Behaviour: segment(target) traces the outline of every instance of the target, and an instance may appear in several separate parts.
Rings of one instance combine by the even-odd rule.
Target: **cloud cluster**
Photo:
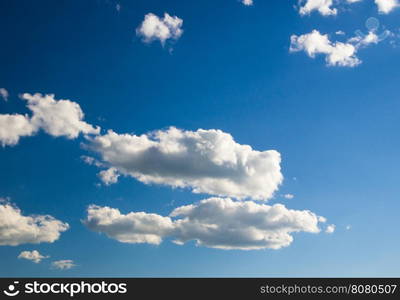
[[[7,201],[8,200],[1,199],[0,204],[0,246],[15,246],[28,243],[35,244],[46,242],[51,243],[59,239],[61,232],[68,230],[69,225],[60,221],[49,215],[40,215],[26,216],[22,215],[21,210]]]
[[[87,147],[93,151],[99,153],[104,164],[108,165],[111,169],[100,175],[108,184],[116,181],[117,173],[133,177],[146,184],[160,184],[183,188],[188,187],[195,193],[200,193],[237,198],[267,199],[271,197],[283,180],[280,167],[281,158],[279,153],[275,150],[263,151],[256,151],[249,146],[236,143],[230,134],[217,130],[208,130],[186,131],[171,127],[171,128],[137,136],[129,134],[117,134],[111,130],[106,134],[90,138]]]
[[[143,37],[144,42],[148,43],[153,41],[158,40],[164,45],[168,39],[179,39],[183,32],[182,27],[184,21],[176,16],[171,16],[167,13],[164,14],[164,18],[161,18],[154,14],[150,13],[145,15],[145,19],[141,24],[136,30],[137,35]]]
[[[76,266],[76,265],[73,260],[59,260],[52,262],[52,264],[53,268],[61,270],[67,270],[72,268]]]
[[[37,250],[32,250],[34,251],[23,251],[19,254],[18,258],[23,259],[29,260],[35,263],[40,263],[41,261],[42,260],[47,258],[50,256],[44,256],[40,254]]]
[[[310,15],[313,11],[317,11],[323,16],[328,16],[337,15],[338,9],[333,7],[335,4],[338,5],[345,3],[351,4],[363,1],[361,0],[344,0],[340,1],[328,0],[299,0],[299,13],[302,15]],[[374,0],[380,13],[387,14],[391,12],[396,8],[400,6],[399,0]]]
[[[354,67],[358,65],[362,62],[357,56],[358,50],[372,44],[378,44],[381,40],[375,32],[371,31],[364,35],[360,32],[358,35],[347,40],[347,42],[332,42],[329,38],[327,34],[321,34],[318,30],[314,30],[310,33],[298,36],[296,35],[291,35],[290,52],[295,52],[304,51],[309,57],[314,58],[318,54],[323,54],[327,58],[325,59],[328,66],[333,66]],[[391,34],[388,30],[384,32],[385,37]]]
[[[298,36],[293,34],[291,37],[290,52],[305,51],[310,57],[314,58],[318,54],[326,54],[326,61],[328,66],[342,66],[353,67],[358,65],[362,62],[360,60],[356,55],[357,49],[352,43],[332,42],[330,41],[327,34],[321,34],[318,30],[314,30],[310,33]]]
[[[252,201],[234,201],[228,198],[209,198],[198,203],[176,208],[168,217],[142,212],[132,212],[124,215],[117,209],[108,207],[90,206],[87,212],[87,218],[83,221],[86,226],[93,231],[103,233],[109,237],[124,243],[141,243],[160,244],[165,237],[173,238],[175,243],[182,244],[194,240],[199,245],[213,248],[249,250],[262,249],[278,249],[289,246],[293,240],[292,233],[299,232],[320,233],[318,224],[327,220],[309,211],[291,210],[280,204],[272,205],[258,204]]]
[[[63,136],[69,139],[77,138],[79,134],[99,134],[100,128],[95,128],[91,125],[83,121],[84,115],[79,105],[75,102],[68,100],[58,100],[54,99],[54,95],[30,94],[26,93],[21,95],[22,99],[27,101],[27,106],[32,113],[32,116],[17,114],[0,114],[0,143],[3,147],[16,145],[21,137],[34,135],[41,129],[51,136],[58,137]]]

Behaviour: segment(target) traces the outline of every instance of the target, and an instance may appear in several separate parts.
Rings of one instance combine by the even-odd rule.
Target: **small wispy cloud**
[[[56,261],[52,262],[52,266],[57,269],[62,270],[67,270],[72,268],[76,266],[76,265],[73,260],[58,260],[60,261]]]
[[[0,94],[1,98],[5,101],[8,101],[9,94],[7,90],[4,88],[0,88]]]
[[[253,0],[242,0],[242,3],[246,6],[252,6],[253,4]]]
[[[18,258],[20,259],[24,259],[29,260],[35,263],[40,263],[42,259],[49,258],[49,256],[44,256],[40,254],[37,250],[32,250],[34,251],[23,251],[19,254]]]
[[[327,219],[325,217],[321,216],[319,216],[318,219],[319,222],[322,223],[326,223],[327,221]]]
[[[104,170],[99,172],[98,176],[102,182],[106,185],[110,185],[118,182],[118,179],[120,175],[117,170],[116,168],[110,168],[106,170]]]
[[[334,232],[336,228],[337,227],[333,224],[329,225],[328,225],[325,231],[326,233],[330,234],[334,233]]]

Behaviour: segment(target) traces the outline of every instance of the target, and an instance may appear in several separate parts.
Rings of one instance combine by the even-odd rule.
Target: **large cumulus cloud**
[[[249,250],[260,249],[277,249],[289,246],[293,240],[292,233],[299,232],[320,233],[319,223],[327,220],[308,210],[295,210],[287,209],[283,204],[276,204],[271,206],[250,201],[234,201],[228,198],[210,198],[200,201],[199,203],[176,208],[169,216],[165,217],[155,214],[150,214],[143,212],[133,212],[123,215],[118,209],[91,205],[87,212],[87,218],[83,221],[90,230],[106,234],[110,238],[126,243],[141,243],[160,244],[163,238],[173,238],[175,243],[180,244],[193,240],[199,245],[213,248]]]
[[[236,143],[231,135],[220,130],[209,130],[185,131],[172,127],[166,130],[161,130],[148,134],[138,135],[124,134],[118,134],[111,130],[107,134],[91,138],[87,148],[100,154],[102,161],[112,169],[114,176],[117,172],[124,175],[131,176],[144,183],[162,184],[174,187],[189,188],[195,193],[200,193],[237,198],[267,199],[271,197],[281,183],[283,178],[280,167],[281,157],[276,150],[256,151],[249,146]]]

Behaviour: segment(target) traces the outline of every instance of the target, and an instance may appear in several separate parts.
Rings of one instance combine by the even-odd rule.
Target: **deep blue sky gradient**
[[[400,49],[385,42],[359,51],[363,64],[355,68],[325,67],[324,57],[309,58],[303,53],[289,54],[290,35],[308,33],[315,28],[335,39],[334,31],[343,30],[351,36],[356,29],[365,29],[364,22],[370,16],[377,17],[389,30],[398,31],[400,10],[387,15],[379,15],[371,0],[353,5],[350,10],[328,18],[315,14],[302,18],[293,7],[296,1],[256,0],[254,7],[246,7],[235,1],[183,1],[147,0],[121,1],[122,10],[117,13],[114,1],[0,1],[0,87],[7,88],[11,95],[8,102],[0,101],[0,113],[29,113],[17,94],[25,92],[55,93],[57,99],[69,99],[81,105],[87,122],[121,133],[132,132],[139,134],[171,126],[189,130],[216,128],[231,133],[238,143],[247,144],[258,150],[276,149],[282,154],[285,182],[271,203],[281,202],[293,209],[308,209],[326,217],[338,227],[334,234],[295,234],[293,245],[280,250],[244,251],[227,251],[195,246],[194,242],[179,247],[167,240],[158,246],[123,244],[87,230],[81,223],[89,203],[119,208],[122,212],[143,211],[166,215],[175,207],[203,199],[208,195],[194,195],[188,191],[139,183],[131,178],[122,178],[117,185],[97,187],[97,168],[84,164],[79,157],[88,153],[79,146],[83,139],[72,140],[51,137],[42,133],[35,137],[22,138],[17,146],[0,149],[0,197],[8,197],[27,214],[49,214],[72,225],[54,244],[0,246],[0,276],[399,276],[399,216],[399,111]],[[135,34],[135,29],[149,11],[161,16],[165,11],[184,20],[184,33],[179,40],[163,48],[158,42],[144,44]],[[35,250],[52,257],[38,264],[16,259],[21,250]],[[73,259],[79,266],[67,271],[51,270],[48,263],[59,259]],[[291,192],[296,197],[288,201],[279,195]]]

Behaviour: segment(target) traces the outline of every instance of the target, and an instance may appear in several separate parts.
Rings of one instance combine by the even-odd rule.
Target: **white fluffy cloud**
[[[363,48],[373,44],[377,44],[392,34],[388,29],[379,37],[373,29],[365,35],[360,31],[358,31],[356,36],[350,38],[345,42],[331,42],[327,34],[321,34],[318,30],[314,30],[310,33],[298,36],[293,34],[291,37],[290,52],[294,52],[303,51],[307,53],[309,57],[313,58],[318,54],[324,54],[326,57],[327,66],[338,66],[353,67],[358,65],[362,62],[357,56],[358,51]]]
[[[379,42],[379,38],[376,34],[376,33],[371,31],[366,35],[362,36],[362,35],[354,37],[350,39],[349,40],[350,43],[354,44],[356,48],[362,47],[363,46],[367,46],[371,44],[378,44]]]
[[[21,137],[34,135],[41,129],[47,133],[55,137],[64,136],[70,139],[77,138],[80,133],[85,134],[99,134],[100,128],[95,128],[91,125],[83,121],[84,115],[79,105],[75,102],[68,100],[55,100],[53,95],[30,94],[26,93],[20,97],[27,101],[27,107],[32,111],[32,116],[17,114],[0,114],[0,144],[3,146],[11,146],[16,145]]]
[[[340,5],[344,1],[324,0],[299,0],[300,7],[299,12],[302,15],[309,15],[314,11],[318,11],[321,15],[325,16],[336,15],[338,11],[336,8],[332,8],[334,4]],[[387,14],[391,12],[396,8],[400,6],[400,0],[373,0],[377,6],[380,13]],[[351,4],[363,1],[361,0],[346,0],[347,3]]]
[[[294,197],[294,195],[289,193],[288,194],[284,194],[283,197],[286,199],[293,199]]]
[[[0,97],[4,99],[2,100],[8,101],[9,94],[7,90],[4,88],[0,88]]]
[[[272,206],[256,203],[251,201],[239,202],[235,202],[229,199],[216,198],[212,198],[201,201],[198,205],[191,205],[180,207],[174,210],[170,216],[175,217],[179,216],[183,218],[176,221],[176,242],[183,243],[194,239],[200,245],[216,248],[227,249],[240,249],[244,250],[270,248],[271,249],[278,249],[284,247],[289,246],[293,240],[291,233],[296,232],[302,232],[317,233],[321,230],[318,227],[318,216],[309,211],[290,210],[281,204],[276,204]]]
[[[176,16],[171,16],[167,13],[164,14],[164,18],[160,18],[154,14],[150,13],[145,15],[145,19],[142,23],[136,30],[137,35],[142,36],[145,42],[151,42],[155,40],[159,40],[163,45],[167,39],[173,39],[177,40],[181,36],[183,32],[182,27],[184,21]]]
[[[334,232],[336,228],[337,227],[333,224],[329,225],[328,225],[325,231],[326,233],[330,234],[334,233]]]
[[[149,184],[154,183],[183,188],[188,187],[195,193],[200,193],[237,198],[267,199],[271,197],[283,180],[280,168],[280,155],[276,150],[262,151],[256,151],[249,146],[236,143],[230,134],[217,130],[209,130],[185,131],[171,127],[172,128],[138,136],[129,134],[118,134],[110,130],[107,134],[90,138],[88,148],[100,154],[103,163],[114,169],[110,172],[112,176],[107,178],[115,178],[116,172],[127,176],[131,176],[144,183]]]
[[[362,45],[377,44],[379,41],[379,39],[375,32],[369,32],[365,37],[360,40],[360,42]]]
[[[301,15],[307,15],[313,12],[314,11],[318,11],[321,15],[326,16],[331,15],[335,15],[337,14],[337,10],[336,8],[332,8],[333,2],[333,0],[300,0],[299,2],[303,4],[300,8],[299,12],[300,12]]]
[[[290,51],[292,52],[305,51],[310,57],[314,58],[316,54],[326,54],[326,61],[328,66],[345,66],[352,67],[356,66],[361,63],[361,62],[356,55],[357,49],[354,45],[350,43],[334,42],[334,43],[330,41],[327,34],[323,35],[318,30],[314,30],[310,33],[298,36],[294,35],[291,36],[291,40]]]
[[[378,7],[379,12],[382,13],[387,14],[389,13],[397,7],[399,7],[400,6],[400,2],[397,0],[375,0],[375,2]]]
[[[319,222],[322,223],[326,223],[327,221],[327,219],[325,217],[321,216],[319,216]]]
[[[117,169],[115,168],[109,168],[109,169],[101,171],[100,171],[98,175],[102,182],[106,185],[108,185],[113,184],[118,182],[119,175]]]
[[[31,120],[31,123],[38,128],[42,129],[47,133],[55,137],[64,136],[70,139],[77,138],[80,133],[87,134],[98,134],[100,129],[99,128],[95,128],[91,125],[83,121],[84,115],[78,103],[68,100],[60,99],[62,100],[55,100],[53,95],[43,95],[38,93],[33,95],[25,93],[20,97],[28,102],[28,107],[33,113]]]
[[[252,6],[253,4],[253,0],[242,0],[242,3],[247,6]]]
[[[28,243],[35,244],[46,242],[51,243],[59,239],[61,232],[66,231],[69,227],[69,225],[60,221],[49,215],[38,215],[26,216],[22,215],[21,210],[4,199],[0,199],[0,246],[15,246]]]
[[[16,114],[12,115],[8,114],[0,114],[0,143],[3,147],[6,146],[11,146],[16,145],[21,137],[27,136],[31,136],[37,132],[37,127],[32,124],[28,116],[24,115]]]
[[[292,233],[299,232],[320,233],[319,225],[320,217],[310,211],[290,210],[280,203],[271,206],[250,201],[233,201],[228,198],[209,198],[198,203],[176,208],[168,217],[140,212],[132,212],[124,215],[117,209],[108,207],[90,206],[84,224],[91,230],[105,234],[110,238],[126,243],[141,243],[160,244],[163,238],[172,237],[176,244],[182,244],[194,240],[199,245],[213,248],[249,250],[260,249],[277,249],[289,246],[293,240]]]
[[[88,208],[88,215],[84,223],[88,228],[94,231],[104,233],[109,237],[125,243],[139,243],[160,244],[162,240],[162,237],[170,235],[173,230],[173,223],[169,217],[164,217],[154,214],[149,214],[142,212],[132,212],[125,215],[120,213],[118,209],[103,207],[93,205]]]
[[[64,270],[70,269],[76,266],[76,265],[73,260],[58,260],[60,261],[56,261],[52,262],[52,266],[57,269]]]
[[[42,260],[47,258],[50,256],[44,256],[40,254],[37,250],[32,250],[34,251],[23,251],[19,254],[18,258],[23,259],[29,260],[35,263],[40,263],[41,261]]]

